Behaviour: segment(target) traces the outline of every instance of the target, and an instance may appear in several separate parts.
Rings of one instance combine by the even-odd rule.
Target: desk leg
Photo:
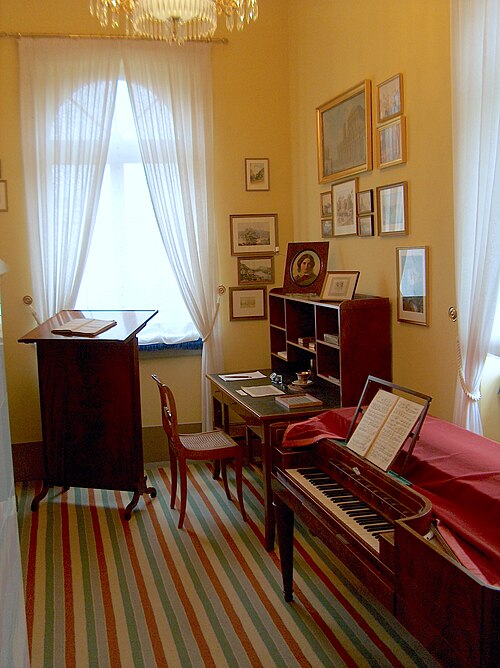
[[[262,465],[263,487],[264,509],[264,544],[267,551],[273,550],[275,541],[275,520],[273,502],[273,497],[271,485],[271,476],[272,464],[270,434],[269,425],[263,424],[264,430],[262,444]]]
[[[276,519],[278,538],[284,598],[286,602],[293,602],[293,545],[294,523],[294,513],[276,494],[273,505],[276,511]]]

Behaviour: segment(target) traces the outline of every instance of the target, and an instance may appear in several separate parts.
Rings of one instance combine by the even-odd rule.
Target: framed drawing
[[[229,287],[230,313],[230,320],[254,320],[267,318],[267,291],[265,287],[259,288],[243,288]]]
[[[248,257],[240,256],[237,259],[238,281],[238,285],[245,285],[268,284],[274,283],[274,256],[260,256],[256,257],[252,256]]]
[[[364,214],[373,213],[374,210],[373,205],[373,189],[357,192],[357,211],[358,215]]]
[[[378,123],[383,123],[403,113],[403,79],[402,74],[398,74],[377,85],[377,119]]]
[[[325,241],[320,242],[298,243],[289,243],[287,249],[287,254],[283,286],[285,293],[292,294],[309,294],[320,295],[327,269],[329,242]]]
[[[267,191],[270,189],[269,182],[269,159],[265,158],[247,158],[245,161],[245,185],[247,191]]]
[[[238,215],[230,215],[230,223],[231,255],[235,256],[252,254],[253,255],[267,255],[275,253],[277,245],[277,214],[246,214]]]
[[[403,116],[377,128],[377,133],[376,150],[378,167],[383,168],[401,163],[406,162],[406,118]]]
[[[371,118],[371,83],[368,79],[363,83],[317,108],[317,135],[318,169],[319,183],[325,183],[372,169]]]
[[[378,225],[379,235],[383,236],[400,235],[406,235],[408,232],[407,196],[408,190],[407,181],[398,183],[377,187],[377,203]]]
[[[358,226],[357,230],[358,236],[365,237],[374,235],[374,218],[373,214],[364,214],[358,216]]]
[[[397,317],[398,321],[428,326],[428,246],[420,247],[396,248],[397,280]]]
[[[321,217],[323,218],[332,216],[332,194],[331,190],[330,190],[320,193],[320,203]]]
[[[328,271],[326,277],[320,297],[321,300],[332,301],[342,301],[352,299],[354,295],[360,272],[358,271]]]
[[[333,230],[334,236],[339,236],[352,235],[357,233],[356,216],[356,201],[357,179],[353,179],[336,184],[333,184],[332,189],[333,219]]]
[[[5,180],[0,180],[0,212],[6,212],[8,211],[7,188],[7,181]]]
[[[321,219],[321,237],[324,238],[332,238],[333,236],[333,223],[332,218],[325,218]]]

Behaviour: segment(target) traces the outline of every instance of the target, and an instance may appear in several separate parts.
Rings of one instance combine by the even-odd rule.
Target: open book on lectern
[[[424,405],[384,389],[379,389],[365,411],[361,411],[359,405],[357,413],[362,412],[362,417],[346,444],[349,449],[366,459],[386,472],[409,437],[413,436],[410,448],[413,447],[429,405],[430,398],[410,391],[411,394],[427,399]],[[386,381],[368,377],[394,389],[404,389]]]

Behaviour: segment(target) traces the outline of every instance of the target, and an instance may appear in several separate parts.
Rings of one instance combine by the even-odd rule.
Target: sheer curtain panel
[[[456,391],[454,421],[472,431],[483,433],[479,411],[480,385],[494,321],[500,277],[500,3],[496,0],[453,0],[451,4],[453,113],[455,250],[459,337],[457,344],[458,369],[459,377]]]

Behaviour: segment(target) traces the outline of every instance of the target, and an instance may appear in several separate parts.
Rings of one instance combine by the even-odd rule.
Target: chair
[[[181,505],[178,529],[182,528],[186,512],[187,490],[187,460],[215,460],[221,462],[221,472],[227,498],[231,500],[227,479],[226,464],[227,460],[234,459],[237,495],[243,520],[247,520],[243,502],[242,487],[242,448],[222,430],[216,430],[192,434],[179,434],[178,430],[177,413],[174,396],[170,388],[162,382],[156,374],[152,374],[152,378],[157,384],[159,390],[162,410],[162,424],[167,436],[171,469],[171,509],[175,507],[177,487],[177,465],[179,469]]]

